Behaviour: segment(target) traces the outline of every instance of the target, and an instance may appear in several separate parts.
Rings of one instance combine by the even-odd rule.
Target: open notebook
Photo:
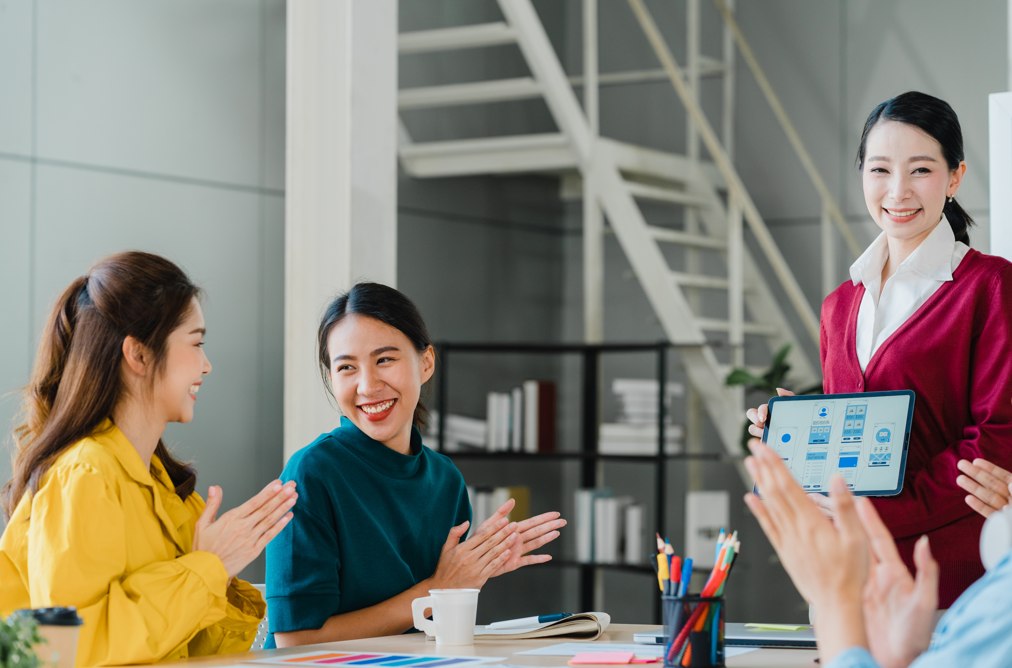
[[[550,637],[564,637],[588,640],[595,640],[606,630],[610,623],[610,616],[603,612],[584,612],[571,615],[563,619],[551,622],[535,623],[522,627],[500,628],[491,628],[482,625],[476,626],[474,634],[477,641],[483,638],[499,640],[504,639],[528,639]]]

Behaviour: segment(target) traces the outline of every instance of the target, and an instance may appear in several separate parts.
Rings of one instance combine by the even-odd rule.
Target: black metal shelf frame
[[[437,400],[439,408],[437,450],[443,451],[448,410],[448,363],[452,355],[464,353],[572,354],[581,356],[581,405],[580,438],[581,448],[580,452],[532,453],[452,453],[453,458],[470,459],[504,459],[535,458],[579,461],[581,468],[581,486],[592,487],[596,485],[596,465],[598,461],[631,461],[655,464],[654,499],[657,526],[665,527],[666,461],[673,459],[689,459],[722,460],[721,455],[700,453],[665,455],[665,400],[668,372],[669,350],[684,347],[665,340],[653,343],[612,343],[590,344],[568,343],[532,343],[470,342],[466,343],[440,342],[436,344]],[[598,452],[599,428],[599,395],[600,355],[621,352],[653,353],[656,361],[656,379],[658,383],[658,447],[655,455],[603,455]],[[633,572],[653,573],[649,567],[629,564],[600,564],[558,560],[559,565],[580,567],[581,603],[585,609],[592,609],[594,594],[594,574],[596,569],[605,568]]]

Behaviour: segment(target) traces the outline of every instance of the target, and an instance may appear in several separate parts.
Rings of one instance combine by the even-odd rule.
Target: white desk
[[[505,656],[507,662],[514,665],[550,668],[566,666],[567,657],[518,655],[517,652],[553,644],[573,641],[565,638],[499,641],[479,640],[472,646],[449,648],[445,650],[437,649],[434,643],[426,640],[423,634],[418,633],[322,644],[285,650],[270,650],[276,654],[292,654],[318,649],[347,650],[419,654],[485,656]],[[728,668],[816,668],[816,651],[795,649],[759,649],[727,660]],[[183,662],[162,664],[158,666],[235,666],[248,659],[262,658],[267,655],[263,652],[209,658],[193,659]],[[630,643],[634,631],[657,630],[656,626],[613,624],[599,641]],[[490,668],[495,668],[495,664],[490,664]]]

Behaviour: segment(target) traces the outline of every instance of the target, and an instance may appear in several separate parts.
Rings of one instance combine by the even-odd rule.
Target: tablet
[[[816,648],[816,641],[813,627],[806,625],[771,625],[735,623],[729,622],[725,625],[725,645],[730,646],[792,648],[799,648],[812,649]]]
[[[913,390],[825,395],[807,395],[771,398],[768,405],[769,409],[763,440],[779,453],[805,492],[826,493],[831,476],[840,474],[854,494],[869,496],[889,496],[899,494],[903,484],[915,398]]]

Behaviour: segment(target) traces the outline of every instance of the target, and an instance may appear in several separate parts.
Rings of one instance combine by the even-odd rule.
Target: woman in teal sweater
[[[360,283],[328,304],[318,331],[319,361],[323,379],[343,415],[340,426],[296,453],[285,467],[282,480],[296,480],[301,497],[291,524],[270,544],[267,555],[268,626],[278,647],[400,633],[412,627],[411,601],[436,588],[481,587],[488,579],[527,565],[549,561],[550,555],[530,553],[558,537],[566,522],[554,511],[518,523],[507,520],[514,501],[507,502],[468,539],[461,541],[469,528],[471,513],[463,478],[450,459],[423,446],[419,430],[426,412],[419,400],[422,387],[434,373],[435,354],[425,324],[413,303],[397,290],[376,283]]]

